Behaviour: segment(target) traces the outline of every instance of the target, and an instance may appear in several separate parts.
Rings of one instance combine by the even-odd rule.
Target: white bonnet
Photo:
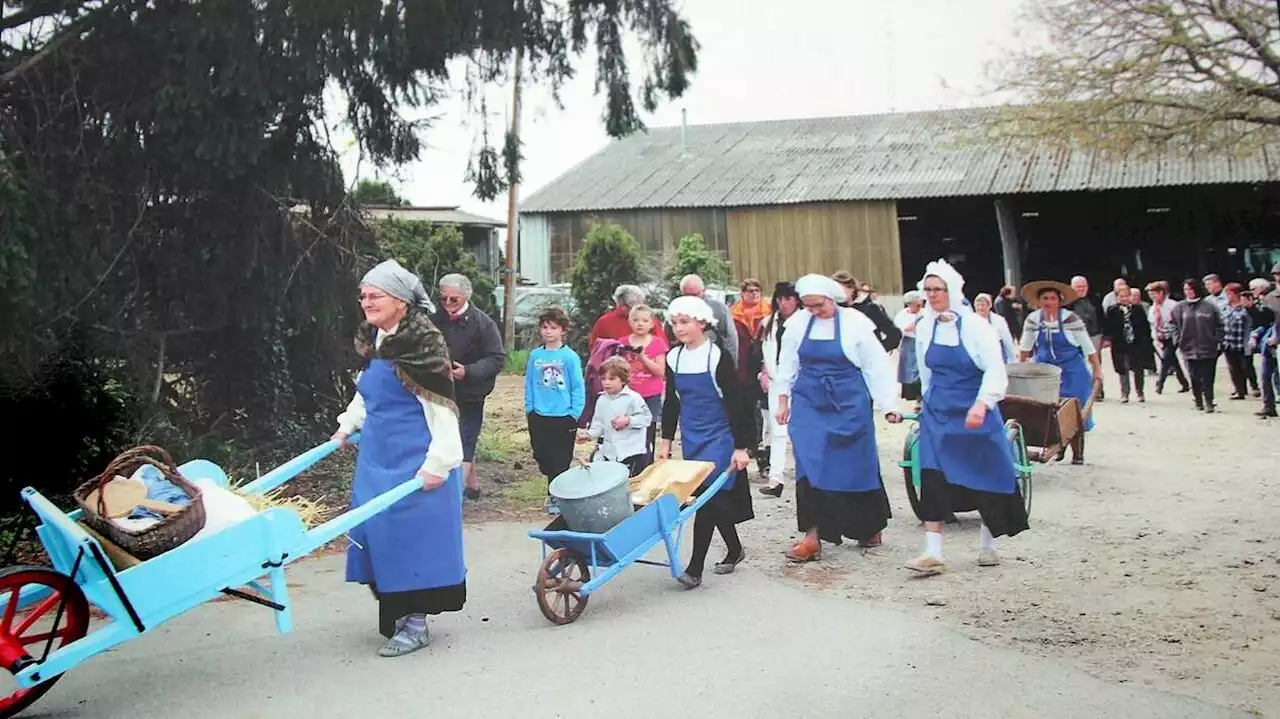
[[[684,295],[674,299],[668,306],[665,313],[668,321],[679,315],[698,321],[703,321],[709,326],[715,326],[717,322],[711,307],[702,298]]]
[[[817,274],[807,274],[799,279],[795,285],[796,292],[800,297],[814,295],[827,297],[838,303],[845,301],[847,296],[844,287],[836,281],[825,275]]]

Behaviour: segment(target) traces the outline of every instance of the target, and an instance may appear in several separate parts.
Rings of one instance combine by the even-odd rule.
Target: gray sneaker
[[[1001,562],[1000,558],[994,549],[987,548],[981,549],[978,559],[978,566],[983,567],[991,567],[998,566]]]
[[[397,657],[412,653],[429,645],[430,641],[430,635],[429,630],[425,629],[421,632],[411,632],[401,628],[380,648],[378,653],[380,657]]]

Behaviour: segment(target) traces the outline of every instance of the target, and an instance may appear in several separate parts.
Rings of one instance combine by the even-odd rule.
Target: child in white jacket
[[[775,287],[771,301],[774,311],[761,330],[762,367],[759,378],[762,389],[768,394],[764,422],[769,450],[768,473],[768,485],[759,489],[760,494],[779,498],[783,489],[783,478],[786,472],[789,443],[787,427],[777,425],[778,393],[771,382],[778,375],[778,361],[781,337],[786,321],[799,307],[800,301],[792,282],[778,282]]]
[[[653,422],[652,414],[644,398],[628,386],[630,379],[630,365],[622,357],[612,357],[599,367],[603,392],[599,395],[589,428],[578,439],[583,443],[602,439],[593,457],[593,461],[612,461],[627,465],[631,476],[636,476],[648,465],[647,429]]]

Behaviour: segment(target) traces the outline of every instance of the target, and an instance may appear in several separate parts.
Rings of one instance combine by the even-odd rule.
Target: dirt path
[[[901,566],[922,548],[922,529],[911,513],[896,463],[906,429],[883,424],[878,431],[885,480],[895,511],[882,548],[865,553],[851,546],[829,547],[821,563],[798,567],[787,564],[782,554],[796,536],[791,488],[778,500],[756,496],[757,519],[742,527],[754,567],[831,595],[882,601],[928,622],[943,622],[979,640],[1017,647],[1037,655],[1066,658],[1098,676],[1162,688],[1270,716],[1280,716],[1280,531],[1273,520],[1280,503],[1280,422],[1265,423],[1253,417],[1257,401],[1221,402],[1221,413],[1207,416],[1193,410],[1188,395],[1151,393],[1147,404],[1119,405],[1113,376],[1108,375],[1112,398],[1097,407],[1098,428],[1089,435],[1086,466],[1052,465],[1036,468],[1031,531],[999,543],[1003,566],[980,570],[976,565],[978,525],[975,515],[962,515],[961,527],[948,526],[944,549],[952,566],[949,574],[924,580],[910,578]],[[503,378],[491,417],[514,427],[520,415],[518,378]],[[1228,395],[1223,367],[1218,396]]]

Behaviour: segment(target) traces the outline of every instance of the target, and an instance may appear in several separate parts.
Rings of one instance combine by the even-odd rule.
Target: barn
[[[730,262],[737,278],[755,276],[767,284],[813,271],[848,270],[891,296],[914,284],[927,261],[946,256],[966,275],[969,287],[989,290],[1035,277],[1067,278],[1082,273],[1102,286],[1118,275],[1140,281],[1182,278],[1214,271],[1233,278],[1264,274],[1280,256],[1280,145],[1239,156],[1197,154],[1120,158],[1093,152],[995,140],[986,131],[999,108],[965,109],[656,128],[611,143],[523,201],[519,225],[518,264],[525,281],[562,283],[592,223],[613,221],[630,230],[650,257],[669,254],[681,236],[697,232]]]

